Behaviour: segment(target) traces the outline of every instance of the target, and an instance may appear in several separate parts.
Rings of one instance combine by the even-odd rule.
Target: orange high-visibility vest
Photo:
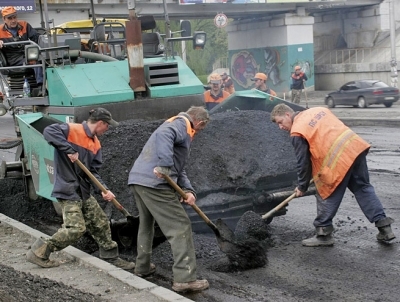
[[[211,103],[220,103],[228,97],[230,96],[230,94],[224,90],[220,91],[221,96],[219,98],[215,99],[211,93],[211,91],[209,90],[204,92],[204,99],[206,103],[210,102]]]
[[[334,191],[341,182],[357,157],[364,151],[369,149],[370,145],[339,120],[329,109],[321,107],[315,107],[301,112],[295,116],[291,130],[291,136],[300,136],[307,140],[310,149],[312,166],[312,174],[316,188],[323,199],[328,198]]]
[[[188,118],[184,116],[180,115],[178,116],[174,116],[165,121],[167,122],[171,122],[175,120],[177,118],[183,118],[185,120],[187,128],[187,133],[190,137],[192,141],[196,131],[192,128],[191,124]]]

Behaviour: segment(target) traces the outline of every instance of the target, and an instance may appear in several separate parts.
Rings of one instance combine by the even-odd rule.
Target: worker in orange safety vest
[[[270,116],[272,121],[276,123],[280,129],[290,132],[291,139],[298,162],[298,185],[295,190],[297,197],[303,196],[307,189],[312,178],[317,190],[317,216],[313,223],[316,228],[316,235],[311,238],[302,241],[303,246],[330,246],[334,244],[332,221],[340,205],[347,187],[353,193],[361,209],[370,222],[375,224],[379,231],[377,235],[377,240],[386,242],[396,238],[391,228],[392,218],[386,216],[382,204],[369,181],[369,176],[366,158],[370,145],[339,120],[329,109],[322,107],[316,107],[299,112],[294,112],[292,108],[284,104],[280,104],[275,106]]]
[[[206,107],[207,110],[210,111],[220,103],[224,101],[224,100],[231,95],[228,92],[224,91],[222,87],[222,79],[220,75],[216,73],[212,73],[214,74],[211,74],[209,80],[210,88],[211,89],[204,92],[204,99]]]

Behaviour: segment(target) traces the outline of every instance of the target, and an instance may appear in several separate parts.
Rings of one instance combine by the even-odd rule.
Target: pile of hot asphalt
[[[186,169],[187,174],[199,197],[214,203],[225,202],[231,198],[234,199],[236,193],[242,191],[257,190],[264,186],[264,182],[289,171],[294,171],[296,166],[296,159],[287,133],[279,130],[277,126],[270,121],[270,113],[259,111],[233,111],[211,115],[211,120],[204,130],[195,135],[191,148],[191,152]],[[101,137],[104,164],[100,172],[104,181],[116,196],[118,201],[132,214],[136,214],[136,209],[134,201],[127,184],[129,171],[149,137],[163,121],[128,120],[122,121],[118,127],[112,128]],[[28,202],[24,196],[22,182],[18,180],[7,179],[1,181],[0,192],[1,197],[0,206],[0,212],[12,218],[26,222],[49,218],[59,222],[53,209],[47,201]],[[233,230],[239,244],[247,244],[249,240],[254,241],[258,255],[258,244],[269,237],[267,224],[256,222],[260,219],[252,219],[252,214],[247,214]],[[216,241],[199,235],[196,245],[196,254],[198,258],[217,258],[221,255]],[[100,197],[99,202],[109,217],[116,220],[124,218],[122,214],[109,203],[102,202]],[[236,269],[243,269],[265,265],[267,259],[261,260],[262,254],[256,263],[235,263]],[[154,252],[153,256],[170,252],[163,252],[162,247],[166,245],[161,243]],[[92,252],[93,245],[89,246],[79,247],[87,252]],[[233,255],[230,264],[221,266],[223,270],[232,268]],[[202,204],[198,202],[200,209]]]
[[[218,203],[218,199],[225,199],[230,196],[234,198],[237,193],[241,191],[258,190],[266,179],[272,179],[286,172],[296,170],[296,159],[287,133],[278,129],[276,125],[270,121],[270,113],[261,111],[232,111],[212,115],[211,120],[205,129],[196,134],[192,143],[190,156],[186,169],[187,174],[200,199],[214,193],[212,203]],[[128,175],[135,160],[139,155],[145,143],[152,133],[163,121],[151,121],[130,120],[121,122],[119,127],[110,130],[101,137],[104,163],[101,173],[103,179],[114,193],[119,201],[129,210],[135,211],[130,207],[134,205],[133,198],[127,185]],[[220,192],[225,193],[218,197],[214,194]]]

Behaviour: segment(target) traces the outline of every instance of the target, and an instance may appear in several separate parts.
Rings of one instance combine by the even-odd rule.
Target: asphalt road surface
[[[389,244],[382,244],[376,241],[377,230],[373,224],[369,223],[359,208],[352,194],[348,191],[334,220],[336,244],[332,247],[310,248],[301,246],[301,240],[312,235],[314,231],[312,223],[316,213],[315,198],[311,196],[293,200],[288,207],[288,212],[285,216],[275,217],[270,226],[273,237],[271,247],[268,251],[268,263],[265,267],[247,271],[234,273],[215,272],[205,267],[210,265],[209,259],[198,259],[199,275],[210,280],[210,289],[201,293],[188,296],[192,300],[199,301],[328,301],[399,301],[400,289],[398,285],[400,278],[400,237],[399,222],[400,212],[399,197],[400,185],[399,181],[400,169],[399,147],[400,133],[397,127],[381,127],[378,121],[391,120],[395,122],[400,119],[400,104],[395,104],[391,109],[380,106],[374,106],[364,109],[341,107],[332,110],[336,115],[368,120],[377,120],[372,126],[352,127],[355,132],[372,144],[368,160],[371,181],[385,208],[386,214],[396,220],[392,227],[397,237]],[[162,286],[169,287],[169,267],[160,267],[157,278],[150,281]],[[0,158],[14,159],[12,152],[0,151]],[[9,117],[0,117],[0,133],[3,137],[3,121]],[[309,106],[323,105],[320,100],[314,101],[310,99]],[[51,269],[44,272],[51,278]]]
[[[13,119],[11,115],[7,113],[6,115],[0,117],[0,143],[16,139],[16,134],[14,126]],[[0,149],[0,162],[1,160],[8,161],[14,161],[15,159],[15,152],[16,148],[11,148],[13,149]]]

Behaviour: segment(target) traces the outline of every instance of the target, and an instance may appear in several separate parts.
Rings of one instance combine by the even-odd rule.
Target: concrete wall
[[[376,71],[372,72],[365,72],[361,73],[357,72],[345,72],[333,74],[317,74],[317,81],[316,85],[315,90],[327,91],[331,90],[331,91],[339,89],[343,85],[348,82],[360,79],[371,79],[380,80],[384,82],[389,85],[391,81],[390,73],[387,71]]]
[[[389,62],[391,58],[390,49],[390,31],[389,8],[389,1],[385,0],[379,5],[372,6],[364,9],[354,9],[348,12],[324,14],[315,17],[314,36],[314,41],[316,56],[318,62],[315,68],[315,90],[329,90],[338,88],[346,82],[357,79],[364,79],[371,78],[383,81],[389,85],[391,84],[391,67]],[[341,56],[341,52],[334,49],[353,49],[353,55],[356,51],[359,57],[346,55],[346,50],[343,51],[345,63],[351,61],[353,64],[324,64],[332,58],[335,62],[335,56]],[[400,68],[400,38],[397,33],[396,45],[397,59],[398,62],[397,69]],[[400,0],[394,0],[395,12],[400,6]],[[396,13],[396,28],[399,28],[400,15]],[[368,55],[369,49],[373,49],[372,53]],[[329,34],[329,27],[333,31]]]
[[[341,42],[342,32],[342,21],[340,15],[336,12],[332,12],[334,13],[318,14],[314,15],[314,26],[313,30],[314,44],[314,51],[317,53],[322,51],[334,49],[340,46],[344,42]]]
[[[235,21],[229,24],[227,28],[228,34],[228,42],[230,69],[230,73],[235,85],[237,91],[253,88],[255,84],[251,80],[256,72],[263,72],[269,76],[267,85],[281,95],[289,91],[291,82],[290,77],[295,65],[300,65],[309,78],[307,85],[313,87],[314,85],[314,59],[313,36],[313,29],[314,17],[306,16],[304,10],[300,10],[295,14],[285,14],[279,15],[262,20],[239,21]]]
[[[266,45],[271,46],[289,45],[303,43],[313,43],[313,30],[314,18],[311,16],[306,16],[304,10],[300,10],[297,14],[282,14],[262,19],[254,20],[243,20],[230,22],[226,29],[228,33],[228,44],[230,50],[242,49],[247,47],[252,48],[262,47]]]
[[[389,0],[385,0],[381,4],[361,9],[352,9],[347,11],[343,11],[319,13],[314,13],[314,45],[316,53],[327,50],[342,48],[364,48],[373,47],[379,44],[385,38],[389,35],[390,26],[389,19]],[[395,9],[396,13],[400,7],[400,0],[394,0]],[[400,19],[400,14],[395,14],[396,22],[399,23]]]

